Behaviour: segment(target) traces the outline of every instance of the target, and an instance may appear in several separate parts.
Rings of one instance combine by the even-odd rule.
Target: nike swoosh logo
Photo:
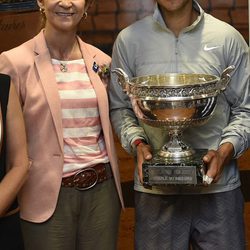
[[[204,51],[209,51],[220,47],[222,46],[212,46],[210,47],[206,44],[204,47]]]

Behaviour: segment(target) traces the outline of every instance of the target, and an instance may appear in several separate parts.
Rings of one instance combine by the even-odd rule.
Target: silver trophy
[[[160,127],[166,129],[169,134],[169,139],[162,147],[159,151],[154,154],[152,160],[143,162],[143,182],[144,186],[149,187],[156,185],[183,184],[192,184],[194,185],[203,183],[203,177],[206,172],[206,166],[202,160],[208,149],[194,149],[185,143],[182,138],[183,131],[189,126],[200,125],[205,123],[211,117],[216,106],[217,98],[218,94],[225,90],[231,78],[229,74],[236,67],[230,66],[222,72],[221,77],[205,74],[184,74],[175,73],[141,76],[130,79],[122,69],[117,68],[112,71],[117,74],[119,83],[124,91],[131,99],[132,106],[137,118],[146,124],[155,127]]]

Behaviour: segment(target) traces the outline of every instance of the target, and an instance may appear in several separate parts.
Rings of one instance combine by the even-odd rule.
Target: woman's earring
[[[40,7],[39,10],[41,14],[44,14],[45,13],[44,9]]]
[[[87,12],[84,12],[83,17],[84,20],[86,20],[88,15],[87,16]]]

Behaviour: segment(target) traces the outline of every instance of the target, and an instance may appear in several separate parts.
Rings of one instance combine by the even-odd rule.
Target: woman
[[[0,73],[0,107],[1,105],[0,114],[0,239],[1,249],[6,250],[8,249],[19,250],[23,249],[23,246],[20,228],[18,209],[16,198],[18,192],[22,186],[28,174],[28,161],[25,128],[19,101],[15,90],[14,86],[10,84],[10,77]]]
[[[3,53],[0,58],[0,70],[10,74],[17,89],[22,103],[28,141],[29,157],[33,160],[29,178],[25,184],[20,195],[20,212],[22,220],[22,228],[26,250],[51,249],[55,250],[92,249],[116,249],[116,243],[119,224],[120,210],[123,205],[118,167],[109,115],[108,97],[106,91],[107,78],[102,73],[102,69],[110,65],[111,58],[96,48],[83,42],[76,34],[79,22],[87,16],[87,9],[91,2],[83,0],[37,0],[40,10],[45,19],[45,27],[37,36],[18,47]]]

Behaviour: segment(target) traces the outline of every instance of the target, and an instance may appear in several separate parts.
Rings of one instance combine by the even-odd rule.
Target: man
[[[139,122],[133,111],[129,97],[124,93],[118,84],[116,75],[112,74],[112,83],[110,91],[111,118],[115,129],[120,138],[123,147],[129,152],[136,152],[137,167],[135,173],[135,207],[136,217],[135,240],[135,248],[144,250],[161,249],[179,250],[188,249],[190,245],[195,249],[209,249],[228,250],[245,249],[245,242],[243,212],[244,202],[240,188],[240,178],[236,160],[249,146],[250,105],[249,90],[249,72],[250,74],[248,47],[241,35],[234,28],[204,12],[196,1],[188,0],[157,0],[156,8],[153,15],[145,18],[124,29],[118,36],[113,48],[112,63],[112,69],[119,67],[127,73],[129,78],[144,75],[171,73],[202,73],[220,76],[223,70],[232,64],[236,68],[231,74],[232,79],[225,91],[218,96],[217,105],[212,118],[205,124],[201,126],[187,129],[184,133],[184,139],[194,148],[209,148],[203,159],[208,169],[206,175],[213,179],[212,184],[191,186],[185,185],[178,185],[154,186],[150,189],[144,188],[142,184],[142,162],[152,158],[152,149],[158,149],[166,142],[167,132],[163,129],[151,127]]]

